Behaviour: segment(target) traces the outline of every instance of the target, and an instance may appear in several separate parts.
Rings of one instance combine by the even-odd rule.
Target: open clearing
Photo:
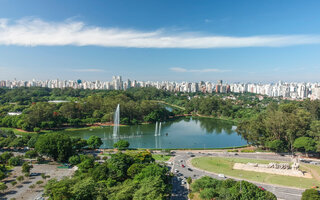
[[[271,174],[259,172],[246,171],[242,170],[237,170],[233,169],[234,163],[246,163],[250,162],[253,163],[266,164],[272,162],[280,163],[279,161],[263,160],[252,159],[242,158],[232,158],[210,157],[199,157],[191,160],[192,165],[197,168],[211,172],[225,174],[226,176],[230,176],[242,179],[264,183],[281,185],[285,186],[301,188],[309,188],[316,185],[319,186],[320,182],[313,178],[312,179],[296,177],[280,175]],[[312,166],[312,169],[317,172],[318,170],[320,173],[320,167],[316,166]],[[302,163],[301,167],[303,170],[307,168]]]

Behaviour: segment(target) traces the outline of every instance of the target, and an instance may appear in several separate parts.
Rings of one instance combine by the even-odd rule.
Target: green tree
[[[39,136],[40,135],[33,135],[28,142],[27,145],[29,148],[35,148],[35,145],[37,140]]]
[[[81,161],[81,160],[79,155],[73,155],[75,156],[71,156],[68,161],[70,161],[68,162],[72,165],[76,165],[82,162]]]
[[[55,160],[65,162],[63,161],[68,161],[69,157],[70,157],[74,154],[74,150],[72,141],[70,137],[64,134],[60,133],[50,133],[43,135],[39,136],[39,137],[35,145],[35,150],[42,155],[45,155],[50,157],[54,159]]]
[[[5,153],[1,154],[0,158],[2,163],[7,163],[10,158],[14,156],[13,153],[9,152],[3,152]]]
[[[7,188],[8,188],[6,184],[2,182],[0,184],[0,189],[2,192],[3,194],[4,192]]]
[[[130,156],[122,153],[119,153],[111,155],[111,158],[107,160],[107,164],[109,171],[109,177],[113,179],[118,181],[122,181],[126,179],[127,177],[127,171],[129,167],[133,164],[133,158]]]
[[[38,155],[37,151],[33,150],[30,150],[26,152],[25,155],[26,158],[36,158]]]
[[[19,176],[16,178],[18,179],[16,180],[20,182],[24,180],[24,176]]]
[[[200,195],[201,199],[206,200],[211,200],[215,198],[215,197],[219,197],[219,194],[214,190],[216,189],[210,188],[204,188],[200,193]]]
[[[96,149],[100,147],[103,143],[100,137],[92,135],[92,137],[91,135],[87,142],[89,147],[93,149]]]
[[[140,181],[140,188],[134,193],[133,200],[151,200],[149,199],[158,200],[163,200],[167,199],[166,192],[167,188],[168,189],[165,182],[158,176],[150,176]]]
[[[48,199],[57,200],[66,200],[73,199],[73,196],[71,188],[75,183],[76,182],[72,179],[68,178],[64,178],[60,181],[55,180],[57,179],[53,179],[49,180],[45,187],[45,194],[50,198]]]
[[[22,172],[25,173],[30,173],[30,170],[34,167],[32,165],[27,163],[28,162],[24,162],[22,166]]]
[[[273,151],[278,152],[283,152],[284,150],[284,145],[283,141],[282,141],[278,139],[275,140],[271,141],[270,141],[266,143],[266,147],[267,147]]]
[[[72,187],[72,193],[75,200],[84,200],[82,199],[91,200],[95,200],[96,198],[96,193],[95,189],[96,183],[92,178],[86,178],[86,179],[79,181]]]
[[[36,127],[33,129],[33,131],[38,133],[42,130],[38,127]]]
[[[106,163],[102,163],[104,164],[101,164],[95,167],[94,169],[90,171],[90,174],[95,181],[100,181],[107,180],[109,177],[109,171],[108,164]]]
[[[113,147],[119,149],[119,150],[123,150],[127,149],[130,145],[130,143],[128,141],[124,140],[119,140],[118,142],[114,143]]]
[[[310,152],[314,152],[316,149],[316,143],[312,138],[306,137],[300,137],[295,140],[293,145],[297,150],[301,150],[305,152],[305,153]]]
[[[135,163],[133,164],[129,167],[127,171],[127,175],[132,178],[134,178],[134,176],[140,173],[145,166],[145,164]]]
[[[18,166],[22,165],[23,161],[21,157],[17,156],[18,157],[12,157],[8,160],[8,164],[12,166]]]
[[[306,189],[302,194],[302,196],[301,200],[320,200],[320,195],[318,191],[314,189]]]
[[[83,161],[79,164],[78,163],[79,170],[83,173],[85,173],[89,171],[89,169],[90,169],[94,167],[94,158],[92,157],[93,158],[88,158]]]

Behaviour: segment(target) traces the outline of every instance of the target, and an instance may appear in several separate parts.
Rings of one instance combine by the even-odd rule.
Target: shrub
[[[13,153],[9,152],[4,152],[4,153],[0,155],[1,162],[3,163],[7,163],[10,158],[14,156]]]
[[[82,162],[81,161],[81,160],[79,155],[73,155],[75,156],[71,156],[68,161],[70,161],[68,162],[72,165],[76,165]]]
[[[283,152],[284,150],[283,146],[284,147],[285,146],[283,142],[284,141],[282,141],[278,139],[276,140],[270,141],[266,143],[266,146],[271,150],[277,152]]]
[[[43,181],[41,180],[40,180],[35,183],[39,185],[43,183]]]
[[[17,184],[17,181],[12,181],[11,184],[13,186]]]
[[[38,156],[40,157],[37,157],[37,161],[38,163],[42,163],[46,160],[41,156]]]
[[[3,193],[5,189],[6,190],[8,187],[5,183],[1,182],[0,185],[0,189]]]
[[[28,187],[31,189],[32,189],[36,187],[37,186],[33,184]]]
[[[35,132],[39,133],[41,129],[38,127],[36,127],[32,130]]]
[[[22,165],[23,161],[20,156],[16,156],[18,157],[12,157],[8,160],[8,164],[12,166],[18,166]]]
[[[242,149],[241,152],[248,153],[254,153],[255,151],[251,149]]]
[[[192,183],[192,178],[190,177],[187,178],[187,183],[190,184]]]
[[[124,140],[119,140],[118,142],[114,143],[113,147],[119,149],[119,150],[123,150],[127,149],[130,145],[130,143],[128,141]]]
[[[46,177],[45,173],[41,173],[41,177],[44,179],[46,179]]]
[[[20,182],[24,180],[24,176],[19,176],[16,178],[18,179],[16,180]]]
[[[108,156],[103,156],[102,158],[103,160],[107,160],[108,158]]]
[[[25,173],[30,173],[31,168],[33,168],[33,166],[32,165],[27,163],[26,161],[24,164],[23,162],[22,168],[22,172]]]
[[[39,155],[38,154],[35,150],[30,150],[26,152],[25,155],[26,158],[35,158]]]

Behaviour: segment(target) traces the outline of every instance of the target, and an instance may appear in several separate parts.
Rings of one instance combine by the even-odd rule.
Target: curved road
[[[187,185],[183,183],[183,179],[188,177],[192,177],[193,179],[197,179],[203,176],[209,176],[218,179],[224,179],[217,176],[216,174],[194,168],[188,164],[187,160],[192,159],[190,152],[196,157],[203,156],[226,157],[237,157],[257,159],[273,160],[284,161],[291,161],[291,158],[288,156],[280,156],[275,154],[253,153],[239,153],[236,155],[233,153],[220,152],[208,153],[201,153],[197,151],[192,151],[188,152],[184,151],[176,151],[174,159],[173,166],[171,169],[175,176],[173,180],[173,185],[172,200],[181,200],[188,199],[187,195],[188,195]],[[275,185],[259,183],[250,181],[258,186],[260,186],[273,193],[277,196],[278,199],[289,200],[301,200],[301,195],[304,190],[302,189],[293,188]],[[182,164],[186,166],[183,169]],[[187,169],[191,167],[191,170]],[[237,180],[242,180],[240,179],[234,179]],[[178,170],[178,172],[174,171]]]

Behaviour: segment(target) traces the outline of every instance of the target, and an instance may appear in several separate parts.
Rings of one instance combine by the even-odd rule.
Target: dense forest
[[[77,126],[91,124],[98,122],[108,122],[113,121],[113,115],[118,103],[121,105],[120,112],[122,124],[135,124],[143,122],[148,122],[163,121],[174,115],[166,109],[163,105],[149,99],[161,99],[169,94],[153,88],[144,90],[120,91],[100,91],[84,90],[62,89],[34,88],[17,88],[12,90],[6,89],[0,89],[0,126],[7,127],[19,128],[30,131],[38,131],[41,129],[52,129],[64,126]],[[50,103],[49,100],[56,100],[59,99],[67,100],[70,102],[58,103]],[[22,112],[22,115],[14,116],[7,115],[8,112]]]
[[[171,191],[171,186],[170,182],[171,178],[169,175],[168,168],[154,162],[152,155],[148,152],[136,152],[132,153],[129,152],[125,153],[120,153],[112,154],[111,157],[101,164],[94,162],[94,158],[90,156],[81,156],[81,162],[76,166],[80,167],[72,178],[66,178],[59,181],[52,178],[45,187],[45,194],[51,199],[84,199],[89,200],[100,199],[117,200],[121,199],[146,200],[152,199],[157,200],[163,200],[169,198]]]
[[[320,152],[320,101],[314,101],[306,100],[304,101],[292,101],[288,103],[277,104],[273,103],[269,104],[265,110],[261,111],[258,115],[254,115],[247,119],[243,119],[238,125],[238,133],[242,135],[249,143],[257,146],[261,146],[277,152],[293,152],[296,150],[303,152]]]

